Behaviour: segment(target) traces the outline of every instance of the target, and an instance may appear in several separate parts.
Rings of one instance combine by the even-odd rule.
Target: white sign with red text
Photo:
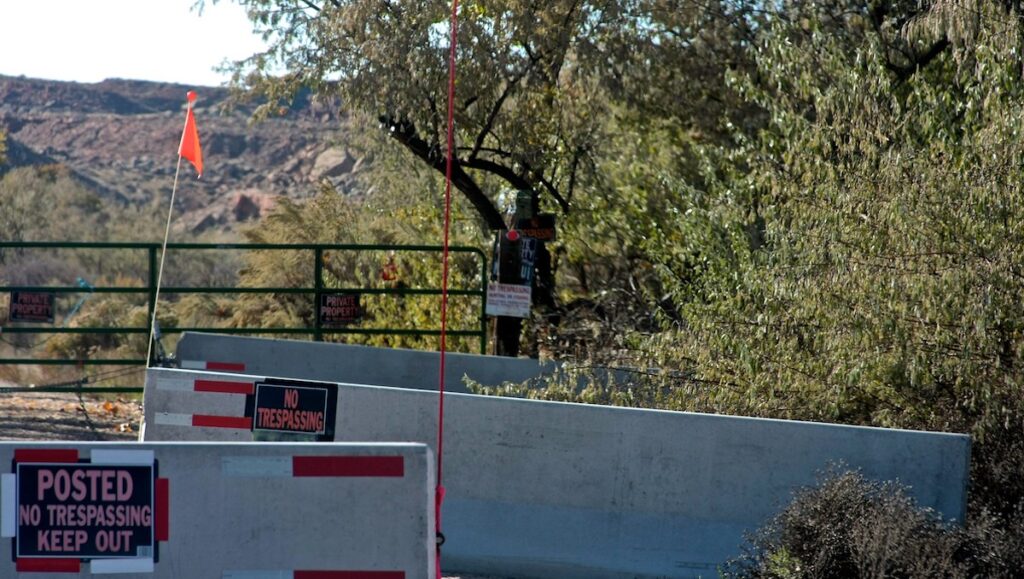
[[[486,314],[490,316],[499,316],[523,318],[528,318],[530,314],[531,298],[531,286],[525,285],[496,283],[492,282],[488,285],[487,294]]]

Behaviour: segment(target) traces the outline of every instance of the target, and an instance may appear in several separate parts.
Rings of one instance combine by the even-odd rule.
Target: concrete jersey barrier
[[[119,577],[182,579],[394,579],[433,578],[435,562],[434,521],[434,463],[428,447],[418,444],[305,444],[0,442],[0,576],[39,579],[115,574]]]
[[[964,435],[895,430],[452,394],[446,400],[443,530],[447,538],[441,562],[446,570],[541,578],[716,577],[718,566],[739,553],[745,536],[788,503],[795,490],[815,483],[822,470],[840,462],[875,480],[900,480],[920,504],[950,518],[963,518],[970,442]],[[245,391],[264,379],[250,376],[152,368],[148,373],[145,404],[146,440],[248,440],[254,435],[248,428],[214,426],[189,419],[155,420],[160,412],[181,417],[201,413],[243,416],[247,394],[196,392],[195,385],[209,380],[248,385]],[[334,437],[339,440],[409,441],[436,443],[437,394],[432,392],[337,383]]]
[[[439,352],[306,341],[259,338],[203,333],[185,332],[177,346],[176,356],[183,369],[237,372],[255,375],[278,376],[296,379],[380,385],[405,388],[437,390],[437,378],[439,370]],[[555,372],[555,364],[531,359],[456,353],[446,353],[446,391],[468,393],[462,378],[466,376],[484,385],[495,386],[507,381],[522,382]]]

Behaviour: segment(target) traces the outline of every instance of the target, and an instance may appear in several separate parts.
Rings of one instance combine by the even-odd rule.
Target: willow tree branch
[[[387,127],[390,136],[400,143],[411,153],[442,174],[446,173],[446,158],[438,145],[429,143],[420,137],[412,123],[393,119],[385,115],[379,119]],[[467,198],[491,230],[507,229],[502,215],[472,177],[466,173],[464,164],[456,158],[452,160],[452,184]]]

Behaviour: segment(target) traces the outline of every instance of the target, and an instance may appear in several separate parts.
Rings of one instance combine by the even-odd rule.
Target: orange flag
[[[196,99],[196,93],[193,91],[188,91],[187,96],[187,113],[185,125],[179,148],[179,157],[189,160],[193,165],[201,178],[203,170],[202,154],[199,137],[192,108],[193,104]]]

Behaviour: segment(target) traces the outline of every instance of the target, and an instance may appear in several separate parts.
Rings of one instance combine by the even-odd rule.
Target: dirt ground
[[[126,398],[102,398],[59,393],[3,393],[0,388],[0,440],[67,440],[90,441],[132,441],[137,439],[137,430],[142,414],[141,404]]]
[[[126,441],[137,441],[137,431],[142,415],[141,403],[125,398],[103,398],[85,395],[44,393],[4,393],[0,387],[0,440]],[[497,577],[461,575],[457,576],[447,576],[443,579],[502,579]]]

